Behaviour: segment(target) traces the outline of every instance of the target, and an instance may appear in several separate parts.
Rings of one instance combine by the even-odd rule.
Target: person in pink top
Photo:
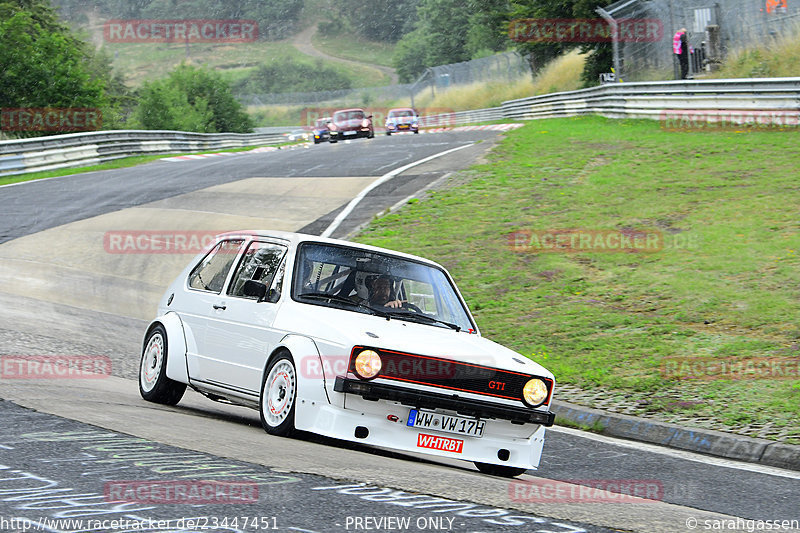
[[[686,32],[686,28],[680,28],[675,34],[673,38],[673,52],[678,58],[680,66],[680,79],[686,79],[688,75],[689,65],[689,50]]]

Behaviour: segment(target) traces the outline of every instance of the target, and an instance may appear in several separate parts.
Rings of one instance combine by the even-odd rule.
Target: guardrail
[[[522,119],[552,118],[587,114],[598,114],[611,118],[643,118],[656,119],[663,118],[665,112],[674,111],[777,111],[788,112],[800,110],[800,78],[766,78],[760,79],[709,80],[653,82],[640,82],[609,84],[582,90],[530,97],[502,103],[503,118]]]
[[[275,132],[248,134],[210,134],[186,132],[146,130],[120,130],[79,133],[15,140],[0,141],[0,176],[16,175],[25,173],[96,164],[134,155],[164,154],[213,150],[261,145],[276,144],[286,139],[284,133]],[[297,128],[286,128],[285,132],[293,131]]]
[[[769,111],[800,112],[800,78],[764,78],[757,79],[701,80],[686,80],[651,82],[639,82],[608,84],[581,90],[548,94],[503,102],[500,107],[468,112],[455,113],[457,124],[507,119],[522,120],[576,116],[587,114],[597,114],[611,118],[636,118],[661,119],[668,111]],[[447,120],[451,115],[424,117],[426,122],[437,123]]]

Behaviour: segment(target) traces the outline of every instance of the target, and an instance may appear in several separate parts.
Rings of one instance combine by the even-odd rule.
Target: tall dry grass
[[[415,99],[416,108],[439,108],[457,111],[495,107],[500,106],[504,101],[542,94],[580,89],[582,85],[581,77],[586,57],[577,51],[572,51],[551,62],[532,79],[524,78],[511,82],[484,82],[457,86],[444,90],[437,90],[434,95],[429,88],[420,92]]]
[[[800,24],[791,31],[782,36],[757,46],[742,48],[732,51],[724,62],[720,70],[710,74],[705,77],[718,78],[740,78],[787,77],[800,76]]]

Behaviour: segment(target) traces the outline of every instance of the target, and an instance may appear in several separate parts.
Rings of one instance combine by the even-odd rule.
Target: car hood
[[[522,355],[477,334],[458,332],[449,328],[417,323],[394,318],[388,320],[378,316],[314,305],[303,304],[292,301],[278,314],[281,320],[290,320],[293,324],[275,324],[280,329],[291,329],[300,334],[313,338],[319,343],[336,346],[348,354],[353,346],[359,345],[443,358],[545,377],[553,379],[553,375],[542,366]]]

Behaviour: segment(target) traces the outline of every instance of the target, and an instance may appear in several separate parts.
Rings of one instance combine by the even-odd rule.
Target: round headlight
[[[380,357],[374,350],[363,350],[356,356],[354,367],[356,375],[362,379],[372,379],[378,375],[382,367],[382,362]]]
[[[526,383],[523,389],[523,397],[524,401],[533,407],[537,407],[545,402],[548,396],[548,390],[544,381],[538,378],[533,378]]]

